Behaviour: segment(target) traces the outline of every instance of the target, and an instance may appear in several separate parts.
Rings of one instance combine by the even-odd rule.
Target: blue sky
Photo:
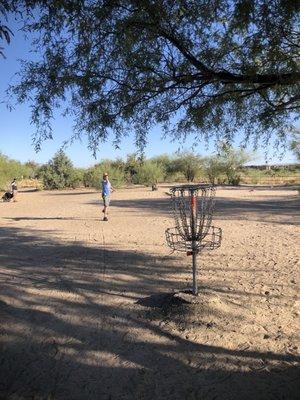
[[[35,152],[32,142],[32,135],[36,128],[30,124],[30,106],[26,104],[16,106],[14,110],[9,111],[5,104],[5,90],[9,84],[14,81],[13,75],[19,70],[20,63],[18,59],[26,59],[31,56],[29,52],[30,46],[30,42],[25,40],[22,33],[18,31],[18,26],[16,22],[10,22],[9,25],[12,29],[14,33],[10,46],[1,42],[1,46],[3,46],[6,59],[0,58],[0,70],[1,74],[0,89],[0,151],[10,157],[24,162],[29,160],[33,160],[39,163],[43,163],[48,161],[60,147],[64,141],[72,136],[72,120],[68,118],[57,115],[53,124],[54,139],[44,142],[42,149],[39,153]],[[135,152],[134,137],[132,136],[122,140],[119,150],[115,149],[111,141],[100,145],[96,160],[87,148],[87,143],[83,138],[82,142],[76,142],[65,150],[67,154],[72,160],[75,166],[82,167],[90,166],[104,158],[109,158],[114,159],[118,157],[125,158],[127,154]],[[176,143],[172,143],[170,139],[162,139],[162,133],[158,126],[150,132],[148,139],[148,144],[145,150],[146,157],[150,157],[165,153],[171,154],[181,148],[189,150],[194,142],[194,137],[189,138],[184,144]],[[277,154],[272,156],[272,148],[271,150],[269,163],[285,163],[294,162],[295,158],[291,152],[287,151],[281,160]],[[206,155],[210,154],[214,151],[212,142],[207,148],[204,142],[200,142],[194,150],[201,155]],[[265,163],[264,154],[257,153],[255,163]]]

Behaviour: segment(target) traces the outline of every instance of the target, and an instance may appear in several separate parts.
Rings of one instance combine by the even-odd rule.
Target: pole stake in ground
[[[181,186],[175,186],[170,189],[173,206],[173,211],[175,222],[175,227],[167,229],[165,233],[168,246],[174,250],[186,252],[187,255],[192,255],[193,287],[193,294],[198,295],[197,278],[197,255],[204,250],[213,250],[221,246],[222,233],[221,229],[212,225],[212,219],[214,206],[215,192],[215,188],[210,185],[183,185]]]

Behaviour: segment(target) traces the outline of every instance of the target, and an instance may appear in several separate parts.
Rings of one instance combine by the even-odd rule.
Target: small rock
[[[198,301],[198,297],[190,293],[178,292],[179,293],[175,293],[173,297],[174,297],[174,299],[179,301],[183,303],[193,304],[197,304],[199,300]]]
[[[269,339],[270,337],[270,336],[266,334],[262,337],[265,339]]]

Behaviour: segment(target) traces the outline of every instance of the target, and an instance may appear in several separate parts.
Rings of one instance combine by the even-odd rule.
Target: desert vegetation
[[[21,187],[31,187],[50,190],[84,187],[91,187],[99,189],[103,172],[108,171],[112,184],[116,187],[121,187],[127,185],[142,185],[149,186],[161,183],[176,182],[203,182],[218,185],[228,185],[237,186],[241,184],[267,184],[271,185],[282,184],[300,184],[300,166],[296,164],[285,166],[250,166],[244,165],[254,160],[254,156],[242,150],[228,146],[222,146],[217,154],[205,157],[198,154],[186,151],[181,153],[170,155],[164,154],[156,157],[148,158],[140,157],[137,153],[130,154],[124,159],[106,159],[88,168],[75,168],[72,162],[62,150],[58,151],[46,164],[40,165],[32,161],[24,163],[11,159],[3,154],[0,155],[0,188],[5,191],[13,178],[17,178]]]

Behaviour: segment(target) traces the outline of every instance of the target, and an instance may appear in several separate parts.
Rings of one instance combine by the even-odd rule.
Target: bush
[[[189,152],[183,152],[171,160],[169,167],[168,173],[171,174],[181,173],[185,177],[188,182],[194,182],[194,180],[202,175],[204,161],[202,157],[193,153]]]
[[[106,161],[105,162],[98,164],[84,172],[83,177],[83,182],[85,187],[93,187],[99,190],[101,189],[101,184],[104,172],[107,172],[109,175],[109,179],[113,187],[117,188],[121,186],[125,183],[124,171],[118,167],[112,166]]]
[[[220,184],[220,180],[223,181],[223,179],[222,175],[224,171],[223,164],[218,156],[213,156],[209,157],[204,158],[204,172],[208,179],[211,184],[214,185],[217,183]]]
[[[165,154],[159,156],[153,157],[148,161],[150,161],[156,164],[161,168],[163,175],[163,181],[174,181],[174,173],[172,173],[172,169],[171,164],[172,166],[172,160],[169,155]]]
[[[70,179],[71,183],[71,187],[75,189],[83,185],[84,176],[85,170],[81,168],[74,168]]]
[[[23,177],[26,178],[31,179],[35,179],[38,168],[39,170],[39,166],[36,162],[32,161],[27,161],[24,165],[24,172]]]
[[[111,166],[106,172],[108,172],[109,176],[109,179],[113,187],[116,188],[121,187],[125,182],[124,171],[118,168],[114,167]],[[101,182],[102,180],[102,173],[101,175]]]
[[[19,181],[21,179],[25,178],[30,178],[31,171],[26,165],[18,161],[11,159],[0,152],[0,189],[5,190],[9,190],[11,181],[15,178]]]
[[[52,189],[56,189],[73,188],[78,181],[78,177],[71,161],[65,154],[61,149],[54,155],[53,159],[46,164],[39,168],[37,172],[37,177],[42,179],[44,188],[52,190]]]
[[[127,155],[127,159],[124,165],[124,177],[127,183],[132,183],[134,182],[134,178],[137,173],[139,168],[141,165],[141,158],[138,157],[136,153],[132,154]]]
[[[248,180],[253,184],[258,184],[261,180],[262,175],[261,171],[254,169],[251,170],[249,169],[245,171],[245,175],[247,179],[248,182]]]
[[[137,172],[134,177],[134,183],[138,184],[142,184],[148,186],[157,184],[158,182],[162,182],[164,179],[164,172],[162,166],[152,161],[146,161],[138,168]]]
[[[227,179],[227,184],[236,186],[240,184],[242,176],[241,173],[243,165],[251,160],[252,156],[241,149],[235,149],[231,146],[227,144],[221,143],[219,147],[219,153],[217,156],[219,159],[222,171],[226,175]]]

